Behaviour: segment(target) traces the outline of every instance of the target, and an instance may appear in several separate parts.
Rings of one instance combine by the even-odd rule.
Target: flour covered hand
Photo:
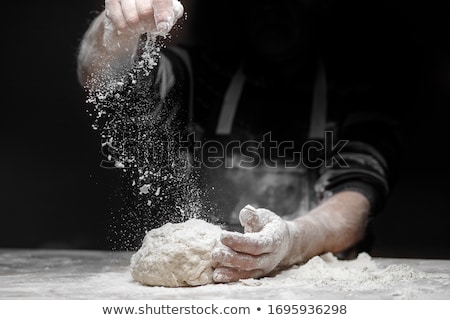
[[[109,28],[123,34],[140,34],[148,32],[163,34],[168,33],[182,15],[184,10],[182,4],[177,0],[105,0],[105,12]]]
[[[283,265],[283,261],[288,257],[292,244],[292,227],[291,222],[285,220],[269,210],[265,209],[256,209],[248,205],[241,210],[240,215],[240,221],[244,229],[244,233],[223,231],[221,237],[221,241],[224,246],[216,248],[212,253],[212,259],[216,265],[213,275],[214,282],[231,282],[247,278],[259,278],[268,274],[277,267]]]
[[[146,39],[155,39],[159,37],[166,37],[184,13],[184,6],[177,0],[105,0],[104,4],[105,8],[92,22],[82,39],[77,58],[77,73],[80,84],[87,86],[91,89],[95,89],[97,85],[105,82],[110,83],[111,79],[120,80],[132,69],[139,51],[139,45],[145,39],[141,36],[146,34]]]

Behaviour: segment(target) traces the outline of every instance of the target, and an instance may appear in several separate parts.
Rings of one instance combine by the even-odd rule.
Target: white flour
[[[355,260],[338,260],[332,253],[328,253],[321,256],[312,257],[306,264],[299,266],[295,266],[287,270],[282,271],[274,277],[269,277],[258,280],[241,280],[244,284],[251,285],[281,285],[285,283],[304,281],[313,286],[318,287],[324,287],[338,285],[344,290],[361,289],[378,289],[383,288],[395,282],[410,281],[427,278],[429,275],[421,271],[416,270],[409,266],[405,265],[390,265],[385,268],[379,267],[374,261],[371,256],[366,253],[361,253]]]
[[[274,276],[260,279],[249,279],[226,284],[209,284],[192,287],[161,287],[141,285],[133,279],[130,273],[130,262],[131,252],[115,252],[40,250],[0,250],[0,296],[5,299],[89,299],[147,300],[168,299],[220,299],[244,300],[251,299],[295,300],[328,299],[450,299],[450,264],[449,260],[423,259],[373,258],[364,253],[352,261],[339,261],[329,254],[314,258],[304,265],[290,268]]]

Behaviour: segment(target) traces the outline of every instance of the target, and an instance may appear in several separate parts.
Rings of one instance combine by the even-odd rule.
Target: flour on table
[[[267,294],[272,293],[278,295],[275,290],[279,290],[300,287],[312,294],[317,293],[330,293],[330,297],[336,292],[347,297],[358,296],[375,292],[399,299],[407,299],[432,294],[430,287],[441,290],[447,288],[450,283],[450,278],[449,274],[429,273],[414,268],[406,264],[379,264],[368,254],[364,252],[359,254],[357,258],[352,260],[340,260],[331,253],[315,256],[302,265],[296,265],[259,279],[244,279],[226,286],[216,286],[212,280],[213,266],[210,254],[217,246],[222,246],[219,239],[222,231],[220,227],[195,218],[182,223],[169,223],[157,229],[153,229],[146,234],[142,246],[131,258],[131,275],[134,280],[145,285],[157,287],[203,287],[195,289],[212,295],[225,294],[220,288],[232,289],[257,287],[261,290],[267,290]]]
[[[302,283],[305,288],[310,286],[316,288],[336,288],[341,291],[366,290],[376,290],[391,286],[393,284],[408,283],[440,276],[425,273],[403,264],[393,264],[383,268],[377,265],[369,254],[361,252],[356,259],[350,260],[340,260],[330,252],[319,256],[314,257],[304,264],[299,266],[294,266],[290,268],[279,272],[273,277],[266,277],[258,280],[254,279],[244,279],[240,281],[247,286],[279,286]]]
[[[222,230],[219,226],[206,222],[202,220],[194,218],[181,223],[168,223],[159,228],[150,230],[145,236],[141,248],[132,256],[130,262],[131,274],[134,280],[142,284],[152,286],[179,287],[205,285],[213,282],[212,278],[213,268],[210,254],[213,249],[220,244],[220,235]]]

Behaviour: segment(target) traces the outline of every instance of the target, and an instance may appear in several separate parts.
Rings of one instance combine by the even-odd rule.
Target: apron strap
[[[233,124],[235,115],[245,82],[245,77],[242,66],[241,66],[234,75],[226,92],[222,105],[218,123],[216,130],[216,135],[227,135],[231,134]]]
[[[327,83],[325,67],[323,61],[319,59],[314,87],[312,108],[311,111],[310,123],[309,138],[314,139],[318,139],[323,138],[324,132],[326,127],[327,109]]]

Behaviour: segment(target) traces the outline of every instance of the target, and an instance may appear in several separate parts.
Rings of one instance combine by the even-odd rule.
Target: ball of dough
[[[220,244],[221,227],[217,226],[199,219],[191,219],[181,223],[168,223],[159,228],[151,230],[144,237],[142,246],[131,258],[130,265],[132,278],[141,284],[153,286],[177,287],[206,285],[204,284],[213,283],[212,277],[213,269],[211,258],[211,251]]]

